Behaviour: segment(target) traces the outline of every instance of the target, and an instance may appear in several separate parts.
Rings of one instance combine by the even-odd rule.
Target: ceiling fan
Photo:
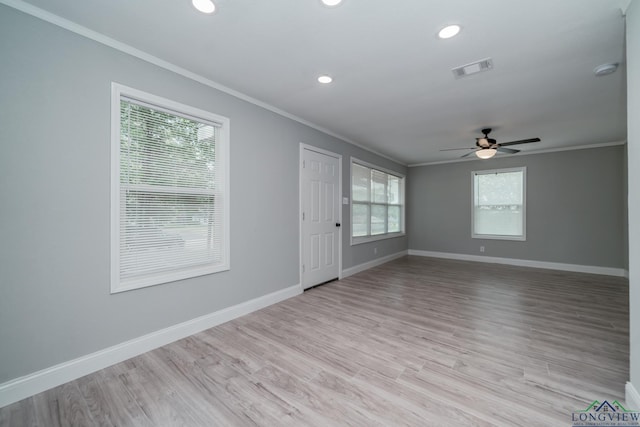
[[[494,156],[498,151],[501,152],[512,154],[518,153],[520,150],[508,148],[504,148],[507,146],[536,142],[542,141],[540,138],[535,138],[512,141],[498,144],[495,139],[490,138],[488,136],[492,129],[490,128],[486,128],[481,131],[484,135],[482,138],[476,138],[476,147],[466,148],[462,148],[444,149],[439,151],[466,150],[475,150],[460,157],[463,158],[475,153],[478,158],[483,159],[488,159]]]

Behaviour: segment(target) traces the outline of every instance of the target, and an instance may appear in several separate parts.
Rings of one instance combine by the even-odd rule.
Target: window
[[[526,167],[519,168],[472,172],[473,186],[472,229],[472,237],[477,238],[516,240],[526,240],[525,214],[526,210]]]
[[[384,171],[374,166],[352,158],[351,166],[352,198],[352,230],[352,244],[392,237],[395,237],[404,233],[404,177],[390,171]]]
[[[229,191],[228,168],[229,120],[225,118],[113,83],[112,88],[112,167],[111,292],[119,292],[221,271],[229,269]]]

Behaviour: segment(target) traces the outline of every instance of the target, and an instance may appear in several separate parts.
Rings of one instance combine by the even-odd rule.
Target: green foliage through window
[[[228,269],[228,251],[227,226],[228,204],[227,162],[220,158],[222,124],[190,115],[192,111],[205,116],[218,117],[200,110],[163,100],[157,105],[122,95],[119,96],[118,151],[119,168],[117,193],[119,238],[118,259],[118,279],[111,287],[130,289]],[[150,99],[159,99],[149,94]]]

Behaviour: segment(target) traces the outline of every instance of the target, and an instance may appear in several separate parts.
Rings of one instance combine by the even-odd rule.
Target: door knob
[[[336,225],[336,227],[340,227],[341,225],[341,223],[337,222]]]

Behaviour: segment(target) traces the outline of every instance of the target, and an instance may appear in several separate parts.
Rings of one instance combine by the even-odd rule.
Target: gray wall
[[[298,183],[299,142],[324,148],[343,155],[344,194],[349,195],[349,155],[404,173],[406,168],[279,115],[34,18],[0,4],[0,110],[0,245],[0,383],[177,324],[299,283]],[[231,118],[231,271],[113,295],[109,295],[110,85],[113,81]],[[349,246],[348,210],[344,211],[343,269],[374,259],[372,245]],[[376,243],[379,258],[408,248],[405,237]]]
[[[640,391],[640,223],[640,191],[637,186],[640,182],[640,25],[640,2],[637,0],[632,2],[627,14],[626,26],[627,30],[627,90],[628,102],[627,106],[628,146],[628,184],[629,192],[628,197],[629,239],[630,331],[630,380],[636,389]]]
[[[408,198],[410,202],[408,211],[409,249],[418,250],[499,257],[604,267],[625,268],[624,211],[624,146],[610,147],[497,158],[486,161],[479,160],[410,168]],[[478,239],[471,239],[471,171],[514,167],[527,166],[527,238],[526,242]],[[478,251],[481,245],[485,246],[484,255]]]

